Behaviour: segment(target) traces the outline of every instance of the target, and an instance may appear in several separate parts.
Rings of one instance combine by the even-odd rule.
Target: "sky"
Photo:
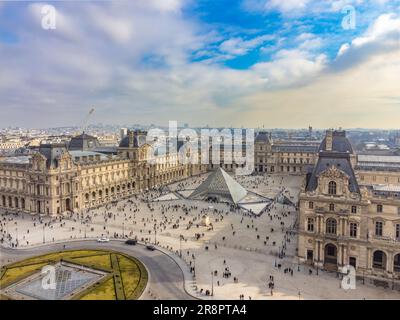
[[[96,108],[90,122],[109,124],[150,124],[167,125],[171,119],[194,126],[229,127],[299,128],[311,126],[315,128],[400,128],[400,0],[129,0],[80,1],[0,1],[0,127],[17,126],[33,128],[80,125],[91,108]],[[55,15],[49,9],[46,5],[53,5]]]

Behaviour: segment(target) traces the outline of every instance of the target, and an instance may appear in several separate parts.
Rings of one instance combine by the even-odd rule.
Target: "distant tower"
[[[311,140],[312,136],[312,130],[313,130],[312,126],[309,126],[309,137]]]
[[[127,128],[121,128],[120,131],[120,138],[121,140],[127,136],[128,130]]]
[[[400,147],[400,131],[397,131],[396,135],[395,136],[394,142],[396,147]]]

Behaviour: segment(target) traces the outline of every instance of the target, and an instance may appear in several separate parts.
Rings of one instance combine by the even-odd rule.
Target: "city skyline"
[[[0,93],[2,105],[0,109],[0,127],[16,126],[35,128],[79,125],[89,109],[95,105],[96,111],[91,122],[108,124],[129,122],[167,124],[170,119],[197,126],[224,127],[228,126],[293,129],[310,125],[320,128],[342,127],[347,128],[396,129],[400,115],[400,98],[398,91],[400,80],[400,1],[375,0],[371,1],[276,1],[272,0],[208,1],[153,0],[129,2],[106,2],[88,1],[76,3],[49,2],[56,10],[56,29],[44,30],[42,26],[43,4],[36,2],[0,3]]]

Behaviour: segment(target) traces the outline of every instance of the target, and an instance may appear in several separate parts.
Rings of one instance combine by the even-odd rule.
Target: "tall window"
[[[376,268],[381,269],[385,269],[386,267],[386,254],[383,252],[379,250],[378,250],[373,253],[373,267]]]
[[[308,218],[307,223],[307,231],[312,232],[314,232],[314,219],[312,218]]]
[[[355,223],[350,223],[350,237],[352,237],[356,238],[357,236],[357,224]]]
[[[377,206],[377,211],[378,213],[382,213],[383,211],[383,205],[379,204]]]
[[[332,211],[336,210],[335,209],[335,205],[334,204],[330,204],[329,206],[329,210]]]
[[[335,181],[330,181],[328,185],[328,193],[331,195],[336,195],[337,191],[337,185]]]
[[[357,212],[357,206],[352,206],[351,209],[351,213],[356,214]]]
[[[326,233],[328,234],[332,234],[336,235],[337,229],[337,223],[335,219],[331,218],[329,218],[326,222]]]
[[[314,203],[313,202],[309,202],[309,209],[313,209],[314,207]]]
[[[375,228],[375,235],[378,236],[382,236],[383,234],[383,222],[378,221],[377,223],[376,221]]]
[[[396,239],[399,240],[400,240],[400,224],[396,224],[395,235],[396,235]]]

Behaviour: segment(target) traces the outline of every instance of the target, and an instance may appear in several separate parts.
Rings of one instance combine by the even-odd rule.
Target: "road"
[[[140,299],[150,299],[181,300],[188,300],[193,298],[185,292],[183,282],[184,280],[182,271],[172,258],[158,250],[152,251],[147,250],[145,246],[140,244],[129,246],[120,241],[111,240],[109,243],[99,243],[93,240],[81,241],[65,242],[66,250],[77,249],[106,249],[118,251],[132,256],[140,260],[146,267],[149,273],[149,285]],[[22,260],[34,256],[44,254],[51,252],[63,250],[63,244],[50,244],[48,245],[24,249],[10,249],[1,247],[0,250],[1,255],[0,260],[1,265],[11,262]]]

